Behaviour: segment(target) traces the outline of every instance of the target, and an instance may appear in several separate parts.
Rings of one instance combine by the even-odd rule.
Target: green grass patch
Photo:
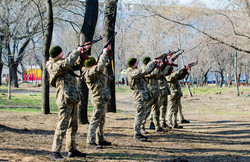
[[[8,95],[3,93],[1,94],[0,95],[0,111],[18,111],[37,112],[41,112],[42,96],[41,94],[27,93],[26,94],[20,93],[21,94],[17,93],[11,95],[11,100],[8,100]],[[49,99],[50,101],[50,111],[52,112],[56,112],[58,111],[55,99],[55,95],[50,95]],[[88,106],[88,111],[91,112],[93,111],[93,106],[91,105]]]
[[[121,87],[116,87],[115,89],[116,93],[132,93],[132,91],[129,86],[119,86]]]

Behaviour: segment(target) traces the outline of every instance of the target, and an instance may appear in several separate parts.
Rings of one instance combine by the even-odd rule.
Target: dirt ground
[[[88,153],[86,158],[75,158],[67,159],[67,161],[173,161],[178,162],[197,161],[250,161],[250,92],[244,92],[240,97],[236,97],[234,89],[230,89],[221,93],[217,93],[205,95],[196,95],[193,97],[185,96],[182,98],[184,117],[192,122],[188,124],[182,124],[184,129],[173,130],[165,133],[156,133],[152,130],[147,129],[149,133],[147,135],[151,142],[140,142],[132,140],[133,131],[134,107],[130,93],[118,93],[116,96],[118,113],[107,113],[106,119],[105,130],[106,140],[111,141],[113,145],[100,150],[96,150],[86,149],[86,141],[87,125],[80,125],[76,137],[78,150]],[[0,111],[0,161],[21,161],[25,162],[30,161],[49,161],[49,156],[51,149],[54,131],[57,121],[57,114],[42,115],[41,113],[15,112],[6,112]],[[62,151],[62,155],[66,157],[65,145],[63,145]]]

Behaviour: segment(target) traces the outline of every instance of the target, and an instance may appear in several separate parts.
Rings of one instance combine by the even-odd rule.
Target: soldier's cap
[[[57,45],[52,46],[49,50],[49,54],[51,58],[54,58],[59,55],[62,51],[61,47]]]
[[[142,63],[145,65],[147,65],[151,59],[150,57],[146,56],[145,55],[142,59]]]
[[[86,60],[85,61],[84,63],[85,67],[90,67],[96,64],[96,59],[92,56],[88,56],[90,57]]]
[[[134,65],[137,61],[137,59],[135,58],[129,58],[127,61],[127,66],[130,67],[134,66]]]

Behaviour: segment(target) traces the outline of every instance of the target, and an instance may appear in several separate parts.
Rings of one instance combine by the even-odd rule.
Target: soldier
[[[88,87],[91,91],[91,99],[93,106],[93,110],[91,118],[89,125],[87,139],[87,148],[94,149],[101,149],[103,145],[104,146],[111,145],[111,142],[106,141],[104,138],[104,134],[103,129],[105,121],[106,105],[108,101],[111,97],[111,93],[109,88],[107,86],[108,75],[107,72],[107,66],[109,62],[109,52],[108,52],[111,48],[110,44],[108,47],[103,49],[103,53],[101,54],[100,59],[96,65],[96,61],[94,57],[89,57],[89,59],[85,61],[85,67],[87,68],[83,68],[83,73],[84,79]],[[97,143],[96,140],[96,135],[97,137]]]
[[[130,87],[133,91],[132,95],[136,106],[136,112],[134,120],[134,140],[145,141],[147,141],[147,137],[141,134],[141,127],[142,121],[145,115],[145,104],[150,101],[150,96],[146,81],[144,77],[147,73],[148,74],[154,70],[157,61],[159,60],[154,60],[151,62],[144,68],[137,69],[138,65],[138,61],[134,58],[129,58],[127,61],[128,68],[126,70],[126,76],[128,80]]]
[[[158,78],[160,71],[160,69],[159,68],[155,68],[151,73],[144,76],[147,82],[147,86],[149,90],[151,98],[151,100],[146,105],[145,112],[145,116],[142,123],[142,131],[140,131],[144,134],[147,133],[145,129],[146,120],[150,114],[151,110],[152,109],[154,125],[155,125],[155,131],[158,132],[162,132],[165,130],[161,128],[159,118],[160,112],[158,104],[159,91],[158,88]],[[142,58],[143,68],[151,61],[151,58],[147,56],[146,56]]]
[[[60,153],[61,148],[63,139],[66,133],[66,150],[68,153],[68,157],[85,157],[87,154],[79,152],[76,148],[75,136],[78,128],[77,117],[77,104],[81,98],[81,94],[76,82],[76,76],[71,74],[74,73],[72,69],[76,70],[80,70],[84,64],[85,59],[89,57],[83,53],[90,49],[90,45],[82,47],[79,47],[71,52],[67,58],[63,58],[63,53],[61,47],[57,46],[51,47],[49,51],[50,56],[49,60],[46,65],[49,75],[49,80],[51,85],[56,88],[56,102],[58,109],[58,113],[59,121],[56,128],[53,141],[52,152],[50,158],[52,160],[64,160]]]
[[[160,123],[162,128],[167,128],[167,130],[170,130],[170,128],[166,123],[166,116],[168,101],[168,95],[170,95],[170,90],[166,80],[165,76],[167,76],[171,73],[172,69],[171,66],[163,65],[161,73],[160,72],[158,80],[159,86],[159,95],[158,104],[160,108]]]
[[[188,67],[184,66],[184,67],[166,77],[168,83],[170,88],[171,93],[168,97],[169,102],[168,103],[167,117],[168,121],[167,121],[169,126],[172,128],[175,128],[180,129],[184,127],[178,125],[177,122],[177,121],[178,105],[180,103],[180,99],[183,95],[182,91],[181,90],[180,85],[178,80],[183,79],[187,73],[187,69],[188,71],[190,69],[189,65]]]

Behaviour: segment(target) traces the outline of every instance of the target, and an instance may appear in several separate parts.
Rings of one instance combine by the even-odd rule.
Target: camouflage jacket
[[[168,67],[163,67],[163,69],[158,76],[160,77],[158,77],[159,89],[159,95],[162,96],[170,95],[170,91],[169,87],[167,83],[167,81],[165,77],[165,76],[169,74],[169,70],[171,70],[170,66],[166,66]]]
[[[64,59],[57,60],[49,57],[49,61],[47,61],[46,65],[49,75],[49,80],[51,85],[56,88],[56,102],[58,106],[62,106],[70,104],[77,103],[81,98],[81,92],[78,87],[77,85],[76,76],[72,75],[69,70],[80,70],[84,64],[84,59],[83,61],[80,57],[80,52],[73,50],[69,55],[69,56]]]
[[[147,86],[150,92],[150,96],[151,95],[155,97],[158,97],[159,96],[159,92],[158,79],[160,71],[160,69],[155,68],[152,72],[144,76],[147,82]],[[142,68],[144,68],[147,66],[145,65],[144,64]]]
[[[183,71],[184,70],[180,69],[179,70],[173,73],[166,77],[169,87],[170,87],[171,95],[173,98],[182,97],[183,95],[182,91],[181,90],[180,83],[179,85],[178,77],[182,76],[183,75]]]
[[[153,61],[149,63],[148,64],[145,68],[140,68],[140,69],[128,67],[126,70],[126,76],[128,80],[130,87],[133,91],[132,95],[133,95],[134,100],[144,100],[148,101],[150,100],[150,96],[149,91],[147,87],[147,83],[145,77],[143,77],[147,74],[148,74],[154,70],[155,66],[155,62]]]
[[[83,68],[83,73],[84,79],[89,89],[90,91],[91,89],[91,95],[92,99],[107,101],[111,98],[111,94],[110,89],[109,89],[107,84],[108,78],[107,68],[106,68],[109,62],[109,58],[107,54],[108,53],[103,53],[100,57],[100,58],[97,64],[90,68]]]

